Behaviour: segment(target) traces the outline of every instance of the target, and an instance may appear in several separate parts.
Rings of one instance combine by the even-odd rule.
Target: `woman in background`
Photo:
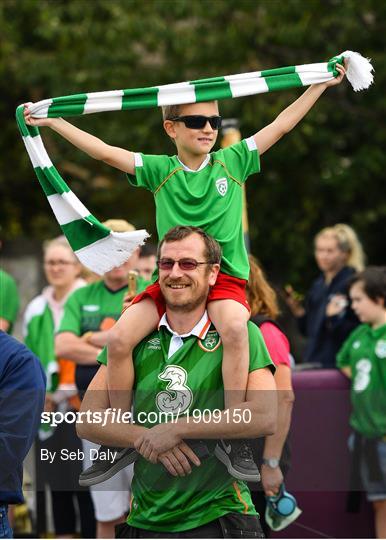
[[[324,368],[331,368],[336,367],[335,358],[342,344],[354,328],[358,325],[359,321],[350,306],[347,290],[347,283],[355,272],[363,270],[364,266],[364,253],[360,242],[354,230],[346,224],[338,224],[323,229],[315,236],[315,257],[317,265],[321,272],[319,276],[312,284],[306,298],[305,307],[291,286],[286,287],[286,301],[293,314],[297,319],[300,332],[308,338],[303,361],[309,363],[315,363]]]
[[[64,236],[60,236],[45,243],[43,247],[44,257],[44,271],[48,286],[28,304],[24,317],[24,336],[26,345],[39,357],[47,376],[47,387],[45,412],[77,410],[80,406],[74,381],[75,375],[75,364],[69,360],[56,358],[54,350],[54,336],[62,315],[65,302],[72,292],[87,283],[80,276],[82,267]],[[93,504],[89,492],[79,488],[77,481],[81,468],[81,461],[60,460],[60,450],[74,451],[81,450],[81,443],[76,434],[74,424],[62,423],[54,429],[43,423],[39,432],[39,440],[36,450],[36,471],[38,498],[38,528],[45,532],[45,507],[44,488],[47,483],[51,488],[52,508],[56,537],[70,538],[76,535],[76,526],[77,516],[74,498],[76,495],[79,512],[82,537],[91,538],[95,537],[95,524]],[[41,449],[58,452],[52,464],[41,460]]]
[[[247,297],[251,310],[251,321],[259,326],[271,358],[276,367],[275,380],[278,392],[278,419],[276,434],[256,440],[254,447],[255,461],[259,466],[263,491],[255,491],[255,485],[250,484],[253,502],[259,514],[264,533],[268,536],[268,528],[264,518],[265,514],[266,501],[265,496],[272,496],[277,493],[289,468],[289,449],[287,439],[290,426],[294,396],[291,378],[291,357],[288,339],[280,328],[276,321],[279,311],[276,294],[266,279],[263,272],[256,259],[250,255],[250,275],[247,287]]]

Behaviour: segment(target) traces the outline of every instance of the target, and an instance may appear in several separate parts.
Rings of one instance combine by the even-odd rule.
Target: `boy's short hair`
[[[168,105],[166,106],[162,106],[162,110],[163,120],[170,120],[178,116],[179,116],[180,106],[178,105]]]
[[[348,282],[349,290],[355,284],[359,282],[363,283],[363,290],[368,297],[375,302],[378,298],[383,298],[386,307],[386,266],[369,266],[364,270],[354,275]]]
[[[205,254],[206,262],[213,264],[221,264],[221,248],[218,242],[213,237],[209,235],[201,228],[193,226],[176,226],[169,230],[159,244],[157,257],[159,260],[162,247],[165,243],[169,243],[183,240],[193,234],[198,234],[203,239],[205,246]]]
[[[166,106],[162,106],[162,110],[163,120],[170,120],[174,118],[179,116],[180,112],[180,106],[182,105],[170,105]],[[217,103],[217,100],[210,100],[208,101],[213,102]]]

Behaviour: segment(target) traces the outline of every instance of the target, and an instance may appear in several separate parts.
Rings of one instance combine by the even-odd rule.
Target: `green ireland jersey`
[[[219,411],[224,409],[224,389],[222,379],[222,361],[223,351],[219,334],[212,326],[198,337],[191,335],[183,338],[183,346],[167,358],[172,335],[163,327],[148,336],[134,350],[135,383],[134,388],[134,420],[150,428],[156,424],[171,420],[171,414],[188,415],[191,422],[199,420],[203,411]],[[251,499],[251,494],[246,484],[231,477],[222,463],[212,455],[202,461],[199,467],[193,466],[190,476],[177,478],[170,476],[161,464],[152,464],[141,457],[135,462],[131,509],[127,522],[132,526],[155,531],[176,532],[187,530],[203,525],[228,513],[233,512],[257,515]],[[274,368],[259,329],[252,322],[248,323],[250,350],[250,371],[265,367]],[[209,450],[213,451],[216,444],[216,440],[208,441]]]
[[[353,428],[367,438],[386,436],[386,325],[373,329],[367,324],[363,324],[355,329],[343,345],[337,356],[337,367],[351,367],[352,383],[351,391],[352,411],[350,423]]]
[[[58,365],[56,359],[54,347],[54,322],[52,312],[46,299],[43,295],[39,295],[30,302],[27,307],[25,312],[23,324],[24,342],[38,357],[42,364],[47,377],[47,391],[52,392],[56,390],[58,383]]]
[[[110,290],[103,281],[97,281],[79,289],[73,292],[66,302],[63,316],[59,326],[58,333],[65,332],[70,332],[80,336],[89,331],[98,331],[107,330],[111,328],[121,315],[122,309],[123,299],[127,292],[127,285],[116,291]],[[138,278],[137,285],[137,293],[141,292],[146,286],[146,282],[142,278]]]
[[[0,318],[4,319],[10,324],[8,332],[11,333],[13,326],[18,314],[20,301],[18,292],[15,280],[6,272],[0,269]]]
[[[128,179],[133,185],[147,188],[154,194],[156,207],[156,221],[159,240],[161,240],[169,229],[178,225],[193,225],[203,229],[220,243],[223,252],[222,263],[222,271],[230,275],[247,280],[249,276],[249,264],[244,242],[242,226],[242,186],[249,175],[260,171],[259,156],[254,139],[251,137],[236,144],[209,154],[201,166],[197,171],[190,170],[177,157],[135,154],[135,176],[128,175]]]

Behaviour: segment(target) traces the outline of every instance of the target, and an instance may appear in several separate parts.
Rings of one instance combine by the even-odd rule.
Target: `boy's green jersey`
[[[364,436],[369,438],[386,436],[386,324],[374,330],[367,324],[363,324],[355,329],[343,345],[337,356],[337,367],[350,367],[352,375],[351,397],[353,410],[350,419],[350,423],[353,428]]]
[[[150,428],[155,425],[170,420],[173,414],[189,415],[191,421],[200,420],[203,411],[219,411],[224,409],[224,390],[222,378],[222,362],[223,350],[220,337],[212,325],[206,332],[202,332],[199,337],[192,335],[183,338],[183,346],[168,358],[171,334],[163,327],[146,337],[134,350],[135,383],[134,388],[134,418],[136,422]],[[193,466],[190,476],[177,478],[170,476],[161,464],[153,464],[142,458],[136,460],[132,485],[132,505],[127,521],[132,526],[155,531],[176,532],[198,527],[230,512],[246,513],[256,515],[249,490],[245,483],[236,480],[229,475],[224,465],[212,455],[202,461],[199,467]],[[274,368],[259,329],[252,323],[248,323],[250,351],[250,371],[265,367]],[[207,441],[209,449],[213,451],[216,441]]]
[[[15,279],[6,272],[0,269],[0,318],[4,319],[9,322],[10,326],[9,327],[8,333],[12,333],[13,326],[18,314],[20,301]]]
[[[249,276],[249,264],[243,236],[242,221],[242,186],[249,175],[260,171],[259,156],[254,139],[251,137],[236,144],[209,154],[197,172],[189,169],[175,156],[135,154],[135,176],[128,175],[129,180],[133,185],[149,189],[155,196],[157,230],[160,241],[170,228],[179,225],[190,225],[200,227],[217,240],[220,244],[223,252],[221,270],[230,275],[247,280]]]

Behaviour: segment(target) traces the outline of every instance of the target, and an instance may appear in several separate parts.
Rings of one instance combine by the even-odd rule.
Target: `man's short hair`
[[[221,248],[218,242],[213,237],[209,235],[201,228],[193,226],[176,226],[169,230],[165,235],[158,248],[158,258],[159,260],[162,247],[164,243],[168,243],[180,241],[194,234],[198,234],[203,239],[205,246],[205,261],[214,264],[220,264],[221,260]]]
[[[360,282],[363,283],[363,289],[365,293],[371,300],[375,301],[379,298],[383,298],[386,306],[386,266],[369,266],[364,270],[354,275],[349,281],[349,290],[355,284]]]

